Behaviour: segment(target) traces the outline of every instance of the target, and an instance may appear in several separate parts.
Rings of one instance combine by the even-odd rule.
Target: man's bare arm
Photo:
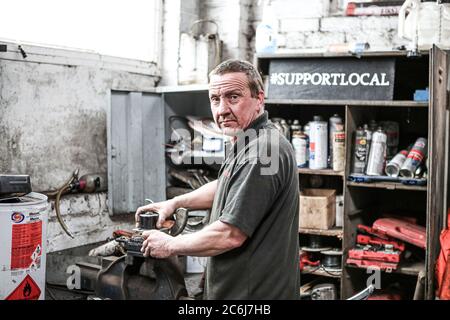
[[[176,255],[205,256],[215,256],[236,248],[240,247],[245,241],[248,238],[246,234],[236,227],[230,224],[224,223],[220,221],[216,221],[202,229],[201,231],[191,234],[180,235],[176,237],[172,237],[156,230],[145,231],[143,235],[148,238],[144,242],[142,250],[146,256],[150,255],[156,258],[165,258]]]
[[[196,210],[206,209],[210,209],[212,206],[214,198],[217,188],[217,180],[215,180],[191,192],[174,198],[177,208],[183,207],[184,208]]]

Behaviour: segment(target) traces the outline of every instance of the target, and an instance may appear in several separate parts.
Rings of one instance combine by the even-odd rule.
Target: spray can
[[[404,163],[407,157],[409,152],[406,149],[401,151],[386,165],[385,171],[386,175],[393,177],[398,177],[399,173],[400,173],[400,169]]]
[[[364,174],[366,166],[367,160],[367,140],[366,135],[362,127],[358,127],[355,133],[354,147],[353,162],[352,170],[351,170],[353,174]]]
[[[392,159],[397,153],[398,152],[399,138],[399,124],[398,122],[390,121],[384,121],[380,122],[380,124],[383,128],[386,133],[387,137],[387,147],[386,156],[388,160]]]
[[[335,129],[337,130],[333,133],[332,146],[333,157],[332,168],[335,171],[342,171],[344,170],[345,158],[345,135],[344,126],[341,124],[337,124]]]
[[[380,126],[377,131],[373,133],[371,147],[370,146],[371,151],[368,159],[367,164],[366,174],[374,176],[383,175],[385,163],[387,142],[387,135]]]
[[[328,153],[328,124],[319,116],[314,116],[314,121],[310,122],[309,138],[310,144],[309,165],[311,169],[327,169],[328,159],[327,155]]]
[[[400,175],[407,178],[413,178],[416,170],[423,161],[427,153],[427,139],[423,138],[418,138],[414,144],[408,155],[406,160],[400,170]]]
[[[292,143],[295,153],[296,160],[298,169],[299,168],[307,168],[308,166],[309,159],[307,157],[307,152],[308,140],[306,135],[300,130],[297,130],[293,132],[292,137]]]
[[[368,124],[364,124],[363,129],[365,133],[366,137],[367,145],[367,152],[366,150],[367,155],[367,159],[369,158],[370,154],[370,150],[372,139],[372,134],[377,130],[371,130]],[[367,161],[366,164],[367,166]],[[365,170],[367,169],[366,167]]]
[[[332,167],[333,165],[333,145],[334,133],[336,130],[337,125],[341,125],[343,124],[343,120],[338,114],[334,114],[329,120],[329,140],[328,161],[328,167]]]

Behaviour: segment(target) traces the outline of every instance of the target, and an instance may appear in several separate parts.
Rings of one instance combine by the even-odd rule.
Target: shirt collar
[[[267,124],[268,120],[268,112],[266,111],[265,110],[263,114],[262,114],[251,123],[245,130],[245,131],[249,129],[253,129],[257,130],[263,127]]]

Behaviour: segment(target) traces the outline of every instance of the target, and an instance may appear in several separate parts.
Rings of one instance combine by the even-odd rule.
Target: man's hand
[[[162,232],[155,230],[151,230],[143,232],[142,236],[147,239],[143,243],[141,250],[144,254],[145,258],[151,256],[155,258],[164,259],[173,255],[169,247],[169,244],[173,237]]]
[[[166,201],[154,203],[144,206],[138,208],[135,214],[136,227],[138,227],[140,219],[139,215],[145,212],[152,211],[158,213],[159,217],[156,225],[158,229],[162,228],[164,221],[171,217],[177,208],[175,200],[171,199]]]

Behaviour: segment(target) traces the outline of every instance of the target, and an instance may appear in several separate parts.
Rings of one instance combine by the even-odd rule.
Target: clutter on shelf
[[[397,182],[410,185],[425,185],[427,177],[427,162],[428,142],[426,138],[420,137],[416,138],[415,142],[407,147],[399,150],[399,123],[392,121],[383,121],[378,123],[373,120],[368,124],[357,127],[354,138],[351,173],[348,179],[349,181],[369,183],[372,182]]]
[[[380,218],[373,223],[372,227],[366,226],[361,224],[357,226],[356,246],[348,252],[347,265],[363,268],[375,267],[385,271],[391,272],[397,270],[401,262],[405,259],[406,243],[413,245],[421,249],[425,249],[426,245],[426,228],[415,223],[414,220],[394,218]]]
[[[281,118],[272,118],[271,120],[292,144],[294,149],[298,168],[307,168],[315,170],[319,170],[328,169],[336,171],[343,171],[345,163],[345,140],[344,121],[342,117],[336,114],[329,118],[328,122],[324,121],[323,117],[318,115],[313,117],[313,121],[306,122],[302,128],[298,119],[291,121],[291,122]]]

